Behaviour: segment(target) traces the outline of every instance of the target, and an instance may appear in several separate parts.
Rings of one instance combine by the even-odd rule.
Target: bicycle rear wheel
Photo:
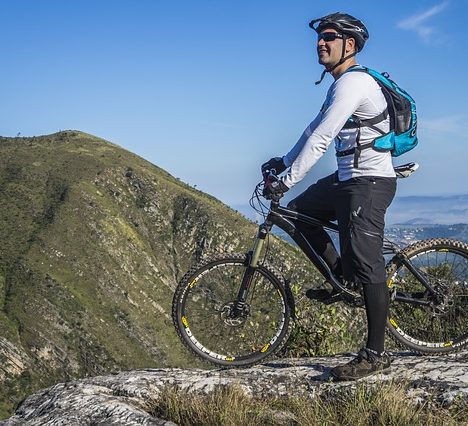
[[[392,337],[400,344],[420,353],[444,353],[456,351],[468,344],[468,244],[462,242],[446,239],[433,239],[418,242],[404,249],[403,253],[417,270],[439,294],[435,296],[431,294],[403,263],[400,257],[396,256],[387,264],[388,284],[391,291],[401,296],[421,302],[421,304],[414,304],[403,301],[395,300],[390,304],[390,310],[388,322],[388,329]]]
[[[181,280],[175,292],[173,302],[173,319],[176,330],[183,343],[195,354],[206,361],[223,366],[246,366],[254,364],[274,354],[285,344],[290,334],[291,322],[291,310],[287,300],[283,279],[272,269],[264,264],[257,267],[253,275],[245,306],[240,315],[233,317],[232,313],[246,268],[246,254],[225,254],[208,258],[190,270]]]

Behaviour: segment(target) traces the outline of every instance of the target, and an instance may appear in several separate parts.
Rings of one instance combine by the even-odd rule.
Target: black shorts
[[[324,220],[338,220],[341,258],[344,279],[351,282],[366,284],[373,283],[381,283],[386,281],[385,262],[382,251],[385,222],[384,221],[386,211],[394,197],[396,189],[396,178],[362,176],[339,182],[335,173],[318,181],[289,203],[288,207],[308,215]]]

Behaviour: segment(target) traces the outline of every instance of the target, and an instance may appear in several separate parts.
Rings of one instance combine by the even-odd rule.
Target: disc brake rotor
[[[234,312],[235,302],[229,302],[224,304],[220,312],[220,316],[224,323],[232,327],[236,327],[241,325],[245,323],[250,312],[250,308],[248,304],[244,304],[244,305],[241,311],[236,313]]]

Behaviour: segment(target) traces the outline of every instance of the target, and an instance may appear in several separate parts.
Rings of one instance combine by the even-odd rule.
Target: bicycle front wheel
[[[183,343],[195,354],[204,360],[222,366],[246,366],[254,364],[274,354],[285,344],[290,333],[291,324],[291,310],[288,303],[283,279],[270,267],[264,264],[258,265],[253,274],[245,305],[240,313],[233,315],[233,310],[246,268],[246,254],[225,254],[208,258],[190,270],[181,280],[175,292],[173,302],[173,319],[176,330]]]
[[[432,239],[418,242],[405,248],[402,253],[425,279],[436,294],[431,293],[404,264],[399,256],[395,256],[389,263],[387,267],[388,277],[388,284],[390,291],[399,296],[391,303],[388,324],[388,328],[391,335],[397,342],[419,353],[444,353],[456,351],[468,344],[468,244],[458,241],[446,239]]]

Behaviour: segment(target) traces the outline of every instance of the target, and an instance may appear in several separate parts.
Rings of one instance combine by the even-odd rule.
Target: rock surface
[[[151,416],[151,407],[156,403],[161,389],[169,384],[194,393],[209,393],[219,386],[238,385],[248,394],[265,397],[299,395],[312,397],[332,388],[355,386],[355,382],[331,382],[328,375],[332,366],[349,361],[353,354],[344,354],[334,357],[325,357],[276,360],[246,369],[203,370],[199,369],[153,369],[126,371],[114,375],[93,377],[56,385],[27,398],[11,418],[0,422],[1,426],[26,425],[173,425],[173,423]],[[458,354],[439,357],[420,357],[405,353],[397,353],[391,368],[383,373],[360,380],[370,386],[379,382],[402,380],[410,383],[408,395],[418,401],[432,397],[449,406],[455,399],[468,402],[468,350]]]

